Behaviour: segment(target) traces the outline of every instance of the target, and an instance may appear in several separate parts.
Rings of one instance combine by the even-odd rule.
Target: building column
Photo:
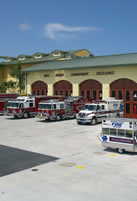
[[[110,85],[108,84],[103,84],[102,87],[102,99],[104,100],[109,97],[110,97]]]
[[[79,96],[79,84],[73,84],[72,89],[72,93],[73,91],[72,96]]]
[[[29,84],[27,84],[27,89],[25,89],[25,92],[27,92],[26,96],[28,94],[32,94],[31,85]]]
[[[46,95],[51,96],[55,95],[54,94],[53,88],[53,84],[48,84],[48,94]]]

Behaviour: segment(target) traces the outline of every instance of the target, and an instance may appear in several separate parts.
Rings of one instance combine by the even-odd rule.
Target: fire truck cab
[[[37,117],[42,119],[49,120],[56,120],[58,121],[63,119],[67,119],[74,118],[76,114],[82,107],[82,106],[86,103],[82,101],[81,97],[68,97],[63,101],[56,100],[52,100],[41,102],[39,104],[38,109],[38,113]]]
[[[19,94],[14,94],[7,93],[3,94],[0,94],[0,113],[2,116],[5,112],[7,108],[7,105],[8,101],[12,100],[16,100],[16,98],[17,98]]]
[[[39,102],[46,100],[53,99],[57,99],[57,97],[55,96],[21,96],[16,99],[16,101],[8,101],[7,111],[6,115],[10,116],[14,116],[15,118],[20,117],[28,118],[29,117],[36,116],[36,115],[38,111],[38,106]],[[58,98],[63,99],[63,97],[60,97]]]
[[[8,101],[7,108],[7,115],[10,116],[14,116],[15,118],[20,117],[28,118],[30,116],[35,116],[36,113],[35,108],[35,101],[34,97],[30,96],[20,96],[22,97],[18,97],[15,101]]]

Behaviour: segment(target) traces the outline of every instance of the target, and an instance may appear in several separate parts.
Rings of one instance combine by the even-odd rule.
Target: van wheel
[[[118,153],[123,154],[124,153],[124,149],[120,148],[118,148]]]
[[[62,117],[59,113],[56,117],[56,120],[59,121],[63,118]]]
[[[92,125],[96,125],[97,121],[98,120],[94,117],[93,119],[92,117],[91,124]]]
[[[28,112],[24,112],[23,116],[24,118],[28,118],[29,117],[29,113]]]

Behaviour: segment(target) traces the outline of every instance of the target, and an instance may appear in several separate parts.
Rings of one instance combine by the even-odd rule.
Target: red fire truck
[[[38,110],[38,112],[37,117],[41,119],[50,120],[55,120],[59,121],[63,119],[67,119],[74,118],[78,112],[82,109],[82,107],[85,103],[84,99],[81,97],[75,97],[69,96],[71,97],[67,97],[64,101],[54,100],[43,101],[39,103]]]
[[[21,96],[16,99],[16,101],[8,101],[7,107],[7,111],[6,115],[10,116],[14,116],[16,118],[20,117],[27,118],[34,116],[36,116],[38,108],[38,105],[40,101],[45,101],[50,99],[54,100],[52,99],[57,99],[64,100],[64,97],[52,96]]]
[[[5,109],[6,111],[7,106],[7,102],[10,100],[14,100],[20,95],[18,94],[5,94],[1,93],[0,96],[0,114],[4,114]]]

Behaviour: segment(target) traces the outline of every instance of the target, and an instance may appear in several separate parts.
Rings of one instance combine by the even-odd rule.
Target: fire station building
[[[80,50],[67,52],[57,50],[51,53],[53,58],[50,58],[51,55],[44,55],[44,58],[40,54],[33,55],[39,57],[37,63],[33,61],[29,63],[27,60],[32,60],[32,58],[27,58],[24,64],[22,59],[23,71],[26,75],[26,87],[25,92],[28,94],[43,95],[47,95],[82,96],[86,99],[92,98],[96,100],[100,100],[105,99],[109,97],[114,97],[117,99],[124,99],[124,107],[125,117],[134,117],[134,106],[137,105],[137,53],[122,54],[114,55],[99,56],[95,56],[88,51],[84,49]],[[0,69],[5,66],[0,63]],[[47,60],[43,59],[47,57]],[[5,67],[7,68],[7,63]]]

